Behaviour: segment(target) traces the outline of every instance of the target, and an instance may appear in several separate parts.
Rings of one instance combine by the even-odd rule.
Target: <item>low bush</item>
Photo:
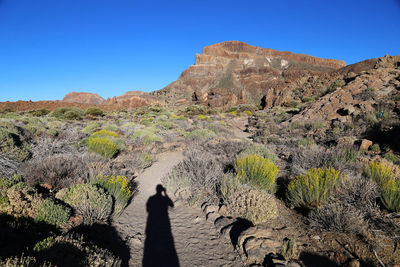
[[[315,142],[312,138],[306,137],[308,138],[301,138],[297,140],[296,141],[297,146],[301,147],[305,147],[310,146],[315,144]]]
[[[324,204],[328,199],[336,187],[338,183],[341,176],[340,172],[334,169],[329,167],[324,169],[319,168],[315,169],[310,169],[305,173],[298,176],[288,184],[287,198],[292,206],[295,207],[311,209],[318,208]]]
[[[116,132],[109,130],[108,130],[102,129],[104,130],[100,130],[95,132],[90,136],[93,137],[118,137],[118,134]]]
[[[275,162],[277,158],[275,154],[268,149],[268,148],[263,145],[255,143],[252,144],[241,152],[238,157],[242,157],[250,155],[255,155],[266,158],[272,161],[273,162]]]
[[[396,155],[392,153],[388,152],[389,153],[385,153],[384,158],[385,159],[394,163],[397,163],[399,161],[399,157]]]
[[[54,237],[52,236],[50,236],[38,242],[34,245],[33,250],[34,252],[38,252],[43,251],[49,249],[52,245],[53,247],[54,241]]]
[[[25,180],[29,185],[34,186],[38,184],[46,184],[51,186],[55,191],[65,187],[69,187],[78,183],[88,182],[88,174],[87,164],[92,161],[96,160],[96,158],[86,156],[68,155],[55,155],[42,158],[34,159],[26,162],[21,165],[21,170]]]
[[[104,126],[103,130],[111,131],[114,132],[118,132],[119,130],[119,128],[115,125],[109,124],[105,126]]]
[[[390,162],[383,160],[381,161],[373,161],[369,162],[364,170],[364,175],[365,175],[375,181],[378,185],[382,186],[384,184],[389,180],[395,176],[394,167]]]
[[[34,218],[35,222],[41,222],[58,227],[61,227],[66,223],[70,216],[70,209],[60,204],[55,203],[54,200],[49,199],[45,199],[41,204],[38,209]]]
[[[14,125],[10,124],[4,124],[0,126],[0,152],[5,155],[11,159],[21,162],[25,160],[30,156],[29,147],[24,138],[20,133],[20,132]]]
[[[7,190],[16,184],[23,181],[22,176],[18,175],[15,175],[10,178],[0,178],[0,195],[6,196],[7,192]]]
[[[118,149],[115,143],[109,139],[104,137],[98,137],[94,138],[89,138],[87,144],[88,150],[95,153],[99,154],[106,158],[111,158],[115,156],[118,152]]]
[[[89,225],[93,224],[97,222],[107,222],[112,212],[113,205],[113,201],[111,196],[103,189],[91,184],[78,184],[71,187],[65,195],[62,200],[74,208],[76,212],[82,215],[84,223]]]
[[[38,210],[41,206],[43,202],[43,198],[35,189],[28,186],[25,183],[21,182],[7,190],[7,195],[12,212],[13,215],[20,217],[24,217],[35,218]]]
[[[95,107],[92,107],[88,108],[85,112],[86,115],[95,116],[95,117],[99,116],[103,116],[104,114],[104,112],[99,108]]]
[[[292,174],[297,175],[301,174],[312,168],[319,168],[323,167],[328,160],[328,154],[325,148],[321,146],[315,145],[305,148],[296,148],[293,152],[291,158],[291,166],[290,164]]]
[[[277,217],[278,213],[277,207],[275,201],[274,196],[262,190],[241,184],[240,178],[232,175],[225,175],[221,180],[220,190],[224,203],[227,207],[228,215],[234,217],[238,217],[246,219],[256,224],[268,221]]]
[[[190,132],[186,135],[186,138],[190,140],[197,139],[207,139],[215,137],[216,135],[213,131],[206,129],[196,129]]]
[[[9,267],[31,267],[38,266],[49,267],[53,266],[53,265],[47,262],[42,262],[38,261],[35,257],[31,256],[27,256],[23,254],[19,256],[15,256],[4,259],[0,259],[0,266]]]
[[[137,129],[133,134],[131,137],[133,139],[141,139],[146,144],[150,144],[154,142],[158,142],[163,140],[162,139],[160,136],[156,135],[157,129],[152,127],[147,127],[143,129]]]
[[[82,132],[89,134],[91,134],[98,130],[101,126],[102,125],[98,122],[89,122],[86,127],[82,129]]]
[[[114,201],[114,207],[113,211],[114,215],[119,215],[127,205],[133,196],[134,194],[134,189],[133,184],[129,181],[127,177],[123,176],[107,176],[99,175],[91,182],[94,184],[102,188],[109,194],[113,197]]]
[[[70,108],[62,107],[54,110],[49,114],[49,116],[54,117],[58,119],[74,120],[78,120],[82,119],[85,114],[84,111],[81,110],[77,108]]]
[[[396,179],[392,178],[382,184],[382,191],[381,200],[383,204],[389,211],[396,212],[400,212],[400,178]]]
[[[141,160],[143,168],[146,168],[151,166],[154,161],[154,156],[153,158],[152,154],[145,152],[143,152],[139,154],[139,159]]]
[[[311,212],[308,219],[311,225],[321,231],[333,231],[357,234],[363,233],[369,226],[369,221],[373,220],[379,212],[376,204],[376,200],[379,196],[379,189],[376,183],[370,179],[357,175],[359,176],[348,176],[340,182],[336,191],[331,197],[328,203],[320,208],[312,211]]]
[[[32,110],[28,112],[30,113],[34,116],[37,117],[41,117],[45,116],[51,112],[49,110],[45,108],[40,108],[42,109]]]
[[[234,168],[236,172],[242,183],[247,183],[254,186],[267,191],[270,193],[274,193],[276,190],[276,185],[275,180],[277,175],[279,171],[278,167],[268,159],[255,155],[249,155],[237,159],[235,163]]]
[[[346,233],[361,233],[363,229],[367,228],[367,223],[364,219],[364,215],[360,209],[351,205],[346,205],[342,202],[332,202],[325,205],[318,209],[312,210],[309,216],[308,220],[311,226],[315,227],[321,230],[330,231],[334,231]]]
[[[217,189],[220,179],[223,175],[223,170],[221,164],[213,158],[215,157],[208,153],[194,149],[189,149],[185,154],[183,161],[176,165],[168,175],[163,178],[163,183],[169,190],[176,194],[177,190],[186,188],[191,192],[183,199],[189,203],[193,204],[201,200],[207,200],[211,202],[218,203],[219,199],[217,193]]]

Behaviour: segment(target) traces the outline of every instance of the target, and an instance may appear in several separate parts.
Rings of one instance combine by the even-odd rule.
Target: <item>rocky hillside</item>
[[[228,41],[205,47],[201,55],[196,54],[195,63],[182,73],[178,80],[154,94],[158,96],[165,96],[168,103],[183,104],[194,103],[207,105],[212,107],[239,104],[261,104],[267,107],[282,104],[295,98],[299,90],[297,85],[299,80],[305,77],[320,76],[347,66],[344,61],[318,58],[302,54],[296,54],[252,46],[243,42],[233,41]]]

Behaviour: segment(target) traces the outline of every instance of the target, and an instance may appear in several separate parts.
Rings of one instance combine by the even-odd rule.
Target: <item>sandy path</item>
[[[244,265],[228,240],[223,237],[220,238],[218,233],[210,222],[205,221],[204,215],[199,208],[190,208],[182,204],[174,203],[175,207],[169,210],[169,217],[172,231],[172,235],[179,263],[181,267],[192,266],[244,266]],[[172,152],[160,155],[159,160],[149,168],[144,171],[136,180],[140,190],[134,198],[132,202],[114,223],[114,225],[123,238],[129,240],[130,252],[130,257],[129,266],[141,266],[142,262],[145,240],[145,231],[147,218],[146,203],[150,197],[156,193],[156,186],[160,184],[161,178],[171,170],[173,166],[183,159],[182,152],[178,152]],[[169,266],[164,264],[160,266]]]

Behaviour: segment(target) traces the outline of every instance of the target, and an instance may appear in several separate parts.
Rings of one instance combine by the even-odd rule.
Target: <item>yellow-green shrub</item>
[[[400,179],[398,178],[396,179],[392,178],[382,184],[382,191],[381,200],[384,206],[390,211],[396,212],[400,212]]]
[[[99,186],[105,190],[109,194],[113,197],[114,201],[114,214],[119,215],[127,205],[129,201],[134,195],[134,189],[131,182],[129,181],[127,177],[123,176],[108,176],[98,175],[93,182],[95,185]]]
[[[393,164],[390,163],[386,161],[383,160],[379,162],[377,161],[372,161],[368,163],[364,171],[364,174],[368,177],[372,179],[380,185],[382,185],[388,181],[390,179],[394,177],[394,169]]]
[[[109,136],[114,137],[118,137],[118,134],[113,131],[107,130],[106,130],[102,129],[104,130],[97,131],[92,134],[91,137],[96,137],[94,136],[100,137]]]
[[[208,120],[206,121],[210,120],[209,116],[203,115],[204,114],[201,114],[197,115],[196,119],[199,120]]]
[[[254,155],[249,155],[247,156],[241,157],[236,160],[234,167],[237,174],[240,178],[243,183],[248,183],[252,185],[256,186],[261,189],[267,190],[268,192],[272,193],[276,191],[276,185],[275,180],[277,175],[279,171],[278,167],[268,159],[260,156]]]
[[[322,205],[326,202],[338,183],[341,176],[340,172],[330,167],[324,169],[320,168],[316,168],[307,170],[307,172],[298,176],[293,180],[289,183],[288,188],[287,196],[292,206],[311,209],[320,207]]]
[[[105,137],[90,137],[87,142],[87,146],[89,151],[97,153],[107,158],[110,158],[114,156],[118,153],[118,149],[116,144],[112,141],[109,139]]]

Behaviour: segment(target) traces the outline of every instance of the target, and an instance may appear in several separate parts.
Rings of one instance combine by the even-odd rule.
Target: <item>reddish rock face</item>
[[[92,104],[97,105],[101,104],[105,102],[105,99],[98,95],[98,94],[82,92],[71,92],[64,97],[62,101],[65,102],[69,103],[73,103]]]
[[[178,80],[159,91],[153,95],[165,96],[168,103],[191,104],[189,103],[205,104],[212,107],[247,103],[252,104],[259,104],[263,103],[268,107],[281,104],[290,99],[295,98],[294,92],[297,88],[294,82],[304,76],[319,75],[336,70],[345,66],[345,62],[337,60],[318,58],[306,55],[280,51],[252,46],[242,42],[234,41],[229,41],[205,47],[202,54],[195,55],[195,63],[182,73]]]

